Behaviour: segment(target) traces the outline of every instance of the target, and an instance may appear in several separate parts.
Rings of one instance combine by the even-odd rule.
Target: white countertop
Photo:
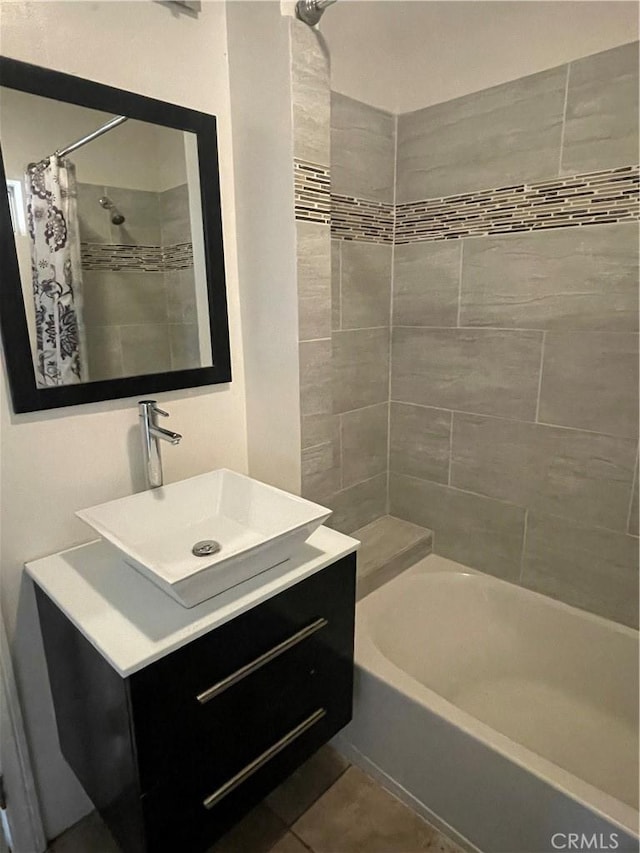
[[[359,541],[325,527],[320,527],[309,538],[283,572],[283,566],[274,567],[192,608],[183,607],[121,560],[108,544],[100,540],[55,554],[26,564],[26,571],[121,676],[126,677],[297,583],[357,549]]]

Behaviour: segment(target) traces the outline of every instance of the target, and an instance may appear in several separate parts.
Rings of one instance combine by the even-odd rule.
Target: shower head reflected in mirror
[[[336,0],[297,0],[295,9],[297,18],[312,27],[318,24],[326,8],[336,2]]]
[[[100,205],[111,214],[111,223],[118,226],[123,224],[126,221],[124,216],[120,212],[108,196],[104,196],[99,199]]]

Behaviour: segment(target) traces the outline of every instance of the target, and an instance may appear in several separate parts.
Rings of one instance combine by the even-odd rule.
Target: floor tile
[[[381,788],[357,768],[351,767],[331,788],[293,827],[293,832],[316,853],[416,853],[448,849],[437,846],[441,835],[405,806]]]
[[[270,853],[309,853],[309,850],[296,836],[289,832],[281,838],[269,852]],[[242,851],[242,853],[249,853],[249,851]]]
[[[331,747],[327,746],[322,748],[267,797],[265,801],[273,812],[289,825],[293,824],[344,772],[349,766],[349,762]]]
[[[116,843],[111,834],[97,812],[93,811],[65,832],[51,843],[48,853],[121,853],[120,847]]]
[[[269,853],[286,833],[287,828],[280,818],[276,816],[272,810],[262,803],[260,803],[214,845],[209,849],[208,853]],[[282,848],[281,853],[285,853],[286,848]],[[294,853],[293,847],[290,853]]]

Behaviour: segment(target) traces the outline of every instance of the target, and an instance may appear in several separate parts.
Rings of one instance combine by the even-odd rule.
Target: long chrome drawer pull
[[[321,707],[277,742],[270,747],[204,800],[203,804],[206,809],[210,809],[267,763],[271,759],[284,749],[325,716],[327,711]]]
[[[323,618],[319,618],[271,649],[196,696],[199,703],[205,704],[209,701],[257,670],[315,633],[327,625],[329,620]]]

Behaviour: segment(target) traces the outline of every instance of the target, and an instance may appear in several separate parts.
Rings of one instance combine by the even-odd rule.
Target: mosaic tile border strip
[[[165,270],[193,268],[193,246],[190,241],[184,243],[172,244],[162,247],[163,260]]]
[[[331,220],[330,170],[326,167],[295,158],[294,163],[294,182],[295,220],[315,222],[329,225]]]
[[[455,239],[471,237],[637,220],[639,216],[638,194],[639,168],[635,164],[613,169],[563,177],[555,179],[397,205],[395,211],[395,243],[400,244],[422,241]]]
[[[83,269],[93,270],[151,272],[163,272],[176,269],[187,269],[193,267],[193,248],[191,242],[182,243],[165,246],[109,244],[83,243],[81,245],[81,264]]]
[[[393,244],[394,240],[394,205],[370,200],[336,194],[331,194],[331,238],[352,241],[383,243]]]

